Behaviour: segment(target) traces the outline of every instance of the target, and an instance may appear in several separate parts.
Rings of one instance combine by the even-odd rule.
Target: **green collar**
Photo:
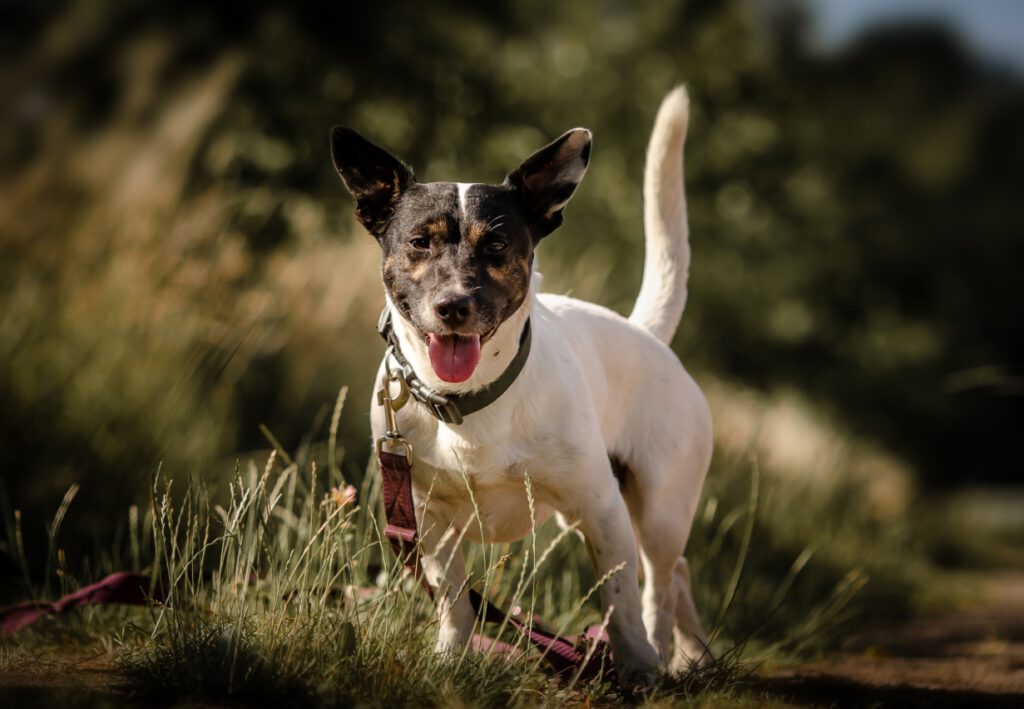
[[[378,332],[390,346],[390,351],[401,368],[400,374],[407,384],[410,394],[442,422],[455,425],[461,424],[465,416],[479,411],[493,403],[507,391],[523,369],[529,355],[532,337],[530,319],[524,325],[517,353],[500,377],[479,391],[463,394],[442,394],[426,386],[416,374],[402,353],[392,325],[390,308],[385,307],[378,322]]]

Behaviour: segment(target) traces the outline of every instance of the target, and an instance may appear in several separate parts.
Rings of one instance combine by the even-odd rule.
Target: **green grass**
[[[0,644],[0,666],[13,666],[61,643],[112,652],[134,695],[146,701],[237,701],[259,704],[407,706],[411,705],[522,706],[634,702],[641,698],[622,695],[606,678],[588,682],[552,678],[540,657],[506,629],[501,637],[523,650],[521,657],[491,656],[472,651],[441,657],[432,651],[437,624],[427,595],[395,560],[379,532],[382,520],[376,475],[362,475],[356,501],[350,500],[334,444],[344,391],[332,416],[329,451],[320,466],[303,450],[293,458],[280,449],[260,464],[237,465],[224,496],[209,491],[196,476],[178,486],[159,474],[154,480],[149,511],[132,514],[122,557],[135,568],[146,567],[165,588],[164,600],[143,609],[87,608],[61,619],[48,619]],[[656,705],[760,705],[769,699],[744,692],[739,680],[760,666],[805,656],[836,646],[849,630],[905,615],[933,572],[906,519],[881,519],[871,513],[865,490],[853,483],[786,480],[759,471],[756,460],[722,453],[711,471],[688,550],[698,607],[711,634],[716,662],[704,670],[665,679],[644,702]],[[550,629],[573,634],[602,619],[593,591],[597,581],[576,536],[545,525],[517,544],[465,545],[472,584],[504,607],[520,606],[538,613]],[[58,546],[59,523],[75,496],[70,492],[51,526],[52,594],[76,586]]]

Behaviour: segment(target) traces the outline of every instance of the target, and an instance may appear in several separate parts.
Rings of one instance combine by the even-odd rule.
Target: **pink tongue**
[[[466,337],[455,335],[438,335],[431,333],[429,337],[429,354],[433,368],[440,379],[447,382],[461,382],[467,380],[473,373],[480,359],[480,335],[475,335]]]

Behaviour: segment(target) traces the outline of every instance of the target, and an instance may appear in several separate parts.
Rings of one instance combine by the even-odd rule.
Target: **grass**
[[[411,705],[522,706],[577,704],[609,705],[641,698],[622,695],[606,678],[586,682],[552,678],[536,653],[505,628],[500,637],[521,649],[519,657],[471,652],[442,656],[432,652],[437,625],[427,595],[396,561],[379,534],[382,519],[376,475],[363,474],[358,491],[349,490],[333,444],[320,467],[305,449],[294,456],[277,449],[261,464],[236,465],[225,497],[214,494],[195,476],[182,487],[157,474],[148,511],[131,513],[125,558],[134,568],[146,567],[164,590],[163,600],[143,609],[86,608],[67,618],[48,619],[0,644],[0,670],[40,657],[40,648],[69,643],[112,653],[133,694],[146,701],[239,701],[256,704],[407,706]],[[761,705],[769,699],[744,693],[740,680],[761,665],[812,654],[836,646],[850,629],[904,615],[934,572],[912,538],[911,522],[875,517],[860,484],[832,482],[823,492],[821,484],[782,479],[760,471],[755,457],[721,453],[710,476],[688,549],[697,604],[711,633],[716,661],[708,668],[665,680],[644,702],[655,705]],[[593,591],[597,583],[577,537],[547,526],[515,545],[465,545],[472,584],[504,607],[518,605],[540,615],[550,629],[573,634],[602,619]],[[75,496],[72,489],[49,527],[52,595],[76,586],[58,545],[59,526]],[[344,389],[331,418],[329,441],[335,438],[344,398]]]

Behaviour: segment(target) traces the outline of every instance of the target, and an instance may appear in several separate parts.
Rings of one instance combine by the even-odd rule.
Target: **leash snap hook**
[[[382,391],[378,392],[378,399],[382,405],[384,393],[390,399],[394,411],[398,411],[407,403],[410,396],[410,389],[407,381],[401,369],[393,370],[391,364],[393,356],[394,350],[393,346],[388,346],[384,358],[385,376]],[[393,382],[397,383],[399,388],[397,396],[391,396],[390,385]]]
[[[396,413],[409,399],[409,388],[404,378],[391,370],[390,361],[391,347],[385,357],[385,376],[381,387],[377,392],[377,403],[382,406],[385,416],[385,433],[377,439],[376,446],[378,457],[386,448],[404,447],[407,463],[411,466],[413,456],[411,444],[400,434],[397,423]],[[391,382],[397,382],[399,387],[397,397],[391,397]]]

